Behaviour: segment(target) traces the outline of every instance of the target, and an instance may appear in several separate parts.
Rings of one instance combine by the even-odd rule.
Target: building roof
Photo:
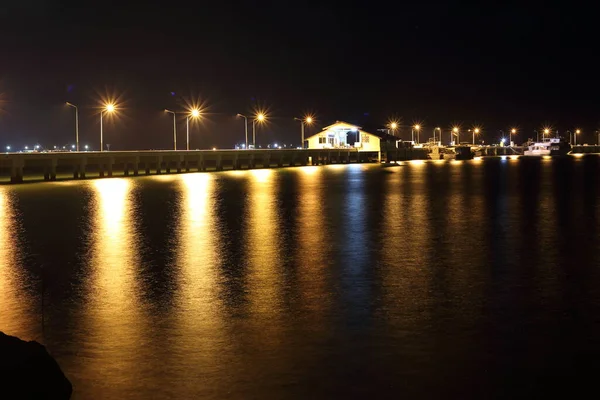
[[[340,129],[345,129],[358,130],[362,129],[362,127],[355,125],[349,123],[344,121],[336,121],[334,124],[327,126],[322,129],[324,131],[328,130],[334,127]]]

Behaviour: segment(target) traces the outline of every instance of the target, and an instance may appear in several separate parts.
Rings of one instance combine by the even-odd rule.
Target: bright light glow
[[[263,113],[258,113],[256,116],[256,120],[260,121],[261,122],[265,120],[266,118],[265,114]]]
[[[482,157],[478,156],[477,156],[472,159],[475,161],[481,161]]]
[[[458,133],[459,130],[458,127],[455,127],[451,130],[455,133]]]
[[[313,122],[313,118],[311,116],[307,116],[305,120],[305,121],[307,124],[311,124]]]
[[[475,134],[479,134],[480,130],[479,128],[475,128],[474,131]]]
[[[90,147],[87,145],[84,146],[86,150]]]
[[[200,116],[200,111],[197,109],[192,109],[190,112],[191,117],[196,118]]]
[[[412,160],[411,159],[410,164],[417,165],[424,164],[424,160]]]
[[[578,128],[576,131],[576,134],[580,134],[581,132],[580,128],[579,130]]]
[[[28,150],[28,146],[23,147],[26,149],[24,150]]]
[[[503,160],[506,160],[507,158],[507,156],[504,156],[504,155],[500,157],[502,161]]]
[[[584,156],[584,154],[582,153],[578,153],[576,154],[572,154],[573,157],[579,158]]]
[[[214,147],[211,149],[214,151],[217,149]]]
[[[420,131],[420,125],[418,124],[417,123],[414,127],[414,129],[418,131],[419,129]]]
[[[390,125],[391,129],[396,129],[398,125],[397,124],[396,122],[392,122]]]
[[[544,134],[549,134],[550,130],[548,129],[544,129]]]
[[[506,139],[504,137],[503,139],[502,137],[501,142],[504,143]]]
[[[511,158],[509,159],[514,160],[518,160],[519,156],[517,155],[513,155],[509,157]]]
[[[511,133],[514,134],[516,133],[516,129],[512,128],[514,129],[511,129]]]
[[[41,146],[37,145],[36,144],[35,149],[39,149],[39,147]]]
[[[108,104],[105,104],[104,110],[109,113],[115,112],[116,108],[115,104],[111,103],[106,103]]]
[[[542,157],[543,159],[548,161],[551,160],[552,157],[548,155],[546,155]]]

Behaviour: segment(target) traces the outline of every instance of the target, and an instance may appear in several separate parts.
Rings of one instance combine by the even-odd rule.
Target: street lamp
[[[255,117],[253,120],[252,130],[253,136],[253,144],[254,148],[256,148],[255,137],[255,126],[257,121],[260,123],[264,122],[266,119],[265,113],[259,112]]]
[[[549,134],[550,132],[550,130],[546,128],[546,129],[543,130],[543,138],[541,139],[545,140],[545,136]]]
[[[460,144],[459,137],[459,128],[457,127],[453,127],[452,132],[453,135],[457,137],[456,143],[459,144]]]
[[[8,152],[11,150],[11,146],[6,146],[7,153]]]
[[[475,145],[475,135],[478,134],[479,134],[480,130],[479,128],[474,128],[473,131],[473,145]]]
[[[301,147],[304,148],[304,129],[305,123],[310,125],[313,121],[313,118],[310,116],[306,116],[306,117],[302,119],[298,118],[294,118],[294,120],[302,122],[301,123]]]
[[[412,136],[412,140],[414,143],[414,131],[418,132],[417,133],[417,140],[416,142],[418,145],[419,141],[419,133],[421,126],[419,124],[415,124],[412,131],[413,132]]]
[[[237,117],[246,119],[245,120],[245,149],[248,149],[248,124],[247,117],[244,115],[238,113],[236,116]]]
[[[438,131],[440,132],[440,137],[439,135],[440,141],[441,143],[441,128],[439,127],[435,127],[433,131],[433,140],[435,144],[436,140],[436,136],[435,132]]]
[[[177,150],[177,145],[176,126],[176,113],[173,111],[166,109],[165,108],[165,112],[173,114],[173,134],[174,146],[174,150]]]
[[[516,134],[517,130],[514,128],[512,128],[509,132],[509,144],[512,148],[512,135]]]
[[[577,145],[577,135],[581,133],[581,131],[582,130],[578,129],[575,131],[574,140],[574,145]]]
[[[106,113],[111,113],[115,112],[116,108],[116,106],[112,103],[106,103],[100,113],[100,149],[101,153],[103,150],[103,115],[106,111]]]
[[[189,147],[190,142],[189,135],[189,121],[190,117],[195,118],[201,117],[200,116],[200,111],[197,109],[192,109],[186,118],[186,140],[187,140],[186,144],[186,148],[189,152],[190,148]]]
[[[73,104],[69,102],[66,102],[66,106],[67,105],[75,109],[75,114],[76,134],[76,150],[79,151],[79,137],[78,130],[79,126],[78,119],[78,107]]]
[[[398,123],[396,122],[391,122],[389,126],[392,132],[392,135],[396,136],[395,135],[396,130],[398,127]]]

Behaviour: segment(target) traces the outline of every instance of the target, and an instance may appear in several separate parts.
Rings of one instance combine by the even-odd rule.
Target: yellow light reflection
[[[425,163],[425,161],[423,160],[411,160],[408,162],[412,165],[421,165]]]
[[[251,173],[257,183],[258,182],[263,183],[268,182],[269,178],[273,175],[273,170],[271,169],[254,169],[256,170],[251,170]]]
[[[510,156],[510,159],[514,161],[514,160],[518,160],[519,158],[519,156],[517,155],[512,155],[514,156]]]
[[[248,260],[249,264],[249,276],[248,280],[250,287],[251,311],[266,319],[260,323],[265,325],[277,325],[273,319],[279,317],[280,293],[281,277],[279,267],[281,246],[280,241],[281,237],[277,197],[275,190],[277,183],[273,178],[274,174],[272,169],[251,170],[251,178],[249,184],[249,202],[248,207],[249,213],[247,219],[249,234]]]
[[[302,200],[298,205],[298,244],[296,248],[298,254],[296,259],[300,260],[297,277],[300,290],[299,302],[302,308],[309,310],[308,315],[315,320],[314,327],[329,326],[326,322],[321,323],[316,320],[326,320],[327,305],[332,303],[328,300],[333,297],[331,291],[327,290],[328,274],[327,265],[332,256],[330,252],[331,246],[326,245],[329,239],[328,224],[323,222],[323,215],[326,215],[324,195],[325,189],[323,181],[325,169],[315,166],[310,168],[312,173],[299,176],[299,196]]]
[[[582,153],[575,153],[577,154],[572,154],[573,157],[580,158],[584,156],[584,154]]]
[[[307,175],[313,175],[318,172],[320,167],[316,166],[303,166],[305,167],[301,167],[300,170],[301,172]]]
[[[332,170],[341,170],[345,169],[346,165],[342,164],[329,164],[331,165],[327,165],[326,168]]]
[[[181,174],[180,185],[181,195],[178,228],[178,240],[177,262],[180,272],[178,276],[179,286],[177,296],[179,306],[176,313],[177,331],[185,338],[190,338],[190,346],[195,346],[198,350],[195,354],[202,354],[202,360],[217,356],[214,352],[215,348],[211,343],[194,340],[202,335],[216,337],[222,336],[214,331],[223,328],[218,314],[219,292],[219,286],[217,277],[218,257],[218,233],[215,220],[214,181],[214,174]]]
[[[31,294],[27,289],[32,285],[31,279],[26,274],[22,264],[21,253],[18,235],[19,225],[16,210],[16,204],[12,199],[10,188],[0,188],[0,329],[7,334],[18,336],[25,340],[39,340],[39,314]]]
[[[133,181],[128,179],[97,180],[90,184],[94,199],[94,206],[91,229],[92,237],[92,247],[90,261],[90,278],[86,282],[89,301],[84,317],[90,320],[89,325],[96,347],[87,350],[94,352],[87,363],[82,365],[94,372],[104,371],[107,353],[112,355],[111,373],[117,376],[127,376],[135,367],[131,354],[139,351],[139,335],[140,325],[144,320],[139,309],[140,305],[136,298],[139,291],[137,287],[135,277],[140,267],[136,251],[139,247],[132,216],[134,208],[131,194]],[[87,338],[80,342],[90,342]]]

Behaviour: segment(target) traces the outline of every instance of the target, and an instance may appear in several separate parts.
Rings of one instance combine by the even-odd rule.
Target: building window
[[[319,137],[319,144],[325,144],[326,142],[326,137]]]
[[[362,142],[365,143],[369,143],[369,135],[367,134],[363,135],[362,136]]]

